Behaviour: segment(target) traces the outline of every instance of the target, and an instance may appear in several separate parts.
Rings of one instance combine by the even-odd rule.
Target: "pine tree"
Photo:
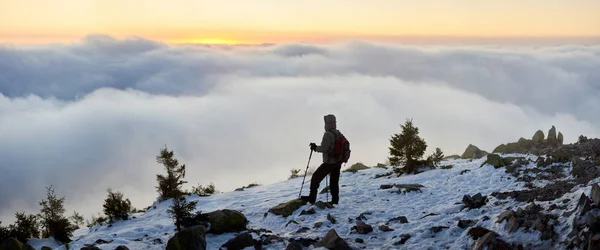
[[[404,125],[401,126],[402,130],[401,134],[395,134],[391,137],[389,150],[390,154],[389,161],[392,166],[399,166],[405,164],[404,173],[414,173],[418,164],[418,160],[422,158],[425,152],[427,146],[425,140],[419,137],[419,129],[413,125],[412,120],[407,119]]]
[[[65,211],[63,203],[64,204],[65,197],[57,197],[54,193],[53,186],[47,187],[47,199],[38,203],[42,207],[41,212],[42,234],[43,238],[53,237],[57,240],[66,243],[71,242],[70,238],[75,228],[64,215]]]
[[[103,206],[103,210],[105,214],[109,219],[111,223],[118,220],[128,220],[129,213],[131,210],[131,203],[129,199],[124,199],[122,192],[113,192],[111,188],[107,189],[108,194]]]
[[[156,158],[157,162],[163,165],[167,172],[166,176],[158,174],[157,177],[158,186],[156,187],[159,194],[161,200],[165,200],[171,198],[178,197],[182,192],[182,184],[188,183],[182,179],[185,177],[185,164],[179,165],[178,160],[174,158],[174,152],[169,150],[165,147]]]
[[[182,229],[186,221],[187,221],[193,217],[192,211],[196,208],[197,201],[188,202],[182,192],[178,197],[174,197],[172,206],[167,210],[172,216],[175,225],[178,232]]]
[[[444,154],[440,148],[436,148],[436,149],[432,156],[433,165],[436,167],[437,167],[444,157]]]
[[[83,216],[77,212],[75,210],[73,214],[69,219],[73,222],[71,223],[77,227],[81,226],[85,224],[84,221],[85,220]]]
[[[2,223],[2,221],[0,221],[0,243],[4,241],[5,239],[9,238],[9,227],[5,227],[1,225]]]

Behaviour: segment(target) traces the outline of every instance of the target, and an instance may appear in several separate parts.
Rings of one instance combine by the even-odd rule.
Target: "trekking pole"
[[[329,187],[329,192],[326,193],[326,200],[328,204],[329,202],[328,195],[330,191],[331,193],[331,188],[328,183],[328,180],[329,176],[330,175],[326,176],[326,187]]]
[[[307,165],[305,172],[305,174],[303,179],[302,184],[299,195],[299,199],[301,196],[304,183],[306,177],[310,162],[312,155],[313,150],[310,150],[310,153]]]

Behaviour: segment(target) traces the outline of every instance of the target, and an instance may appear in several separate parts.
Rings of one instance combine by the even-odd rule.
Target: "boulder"
[[[364,243],[364,240],[360,238],[356,238],[355,241],[357,243]]]
[[[302,245],[299,243],[295,241],[291,241],[286,247],[285,250],[302,250]]]
[[[312,207],[308,208],[307,210],[303,210],[300,214],[301,215],[311,215],[316,213],[315,209]]]
[[[493,231],[490,230],[479,226],[469,229],[468,234],[469,235],[474,239],[476,240],[481,237],[482,237],[486,234]]]
[[[254,245],[254,240],[250,234],[246,232],[247,233],[244,233],[240,234],[226,242],[224,245],[222,245],[221,249],[234,250],[241,250],[247,247],[255,246]]]
[[[595,203],[596,207],[600,207],[600,186],[596,183],[592,185],[591,194],[591,199],[594,205]]]
[[[450,228],[447,226],[434,226],[433,228],[432,226],[430,230],[434,233],[437,233],[442,231],[444,229]]]
[[[302,206],[306,204],[306,201],[303,201],[303,200],[299,198],[285,203],[281,203],[270,209],[269,208],[269,212],[274,214],[276,215],[280,215],[284,217],[287,217],[291,215],[291,214]]]
[[[95,246],[85,246],[81,248],[79,249],[81,250],[101,250],[99,247]]]
[[[518,221],[516,216],[512,216],[514,217],[510,217],[507,224],[505,225],[505,229],[510,233],[514,232],[518,229],[519,225]]]
[[[346,241],[341,238],[334,229],[332,229],[328,231],[328,232],[319,243],[317,243],[316,247],[324,247],[328,249],[345,250],[352,250],[352,248],[348,245]]]
[[[374,231],[372,226],[361,221],[357,221],[355,226],[353,228],[360,234],[367,234]]]
[[[412,237],[408,234],[401,234],[400,236],[400,240],[394,243],[394,245],[399,245],[404,244],[407,240],[411,238]]]
[[[556,129],[554,125],[553,125],[549,131],[548,133],[547,140],[548,145],[552,147],[557,145],[557,138]]]
[[[481,150],[477,147],[475,145],[469,144],[465,151],[461,156],[462,159],[469,159],[476,158],[480,158],[488,154],[486,151]]]
[[[517,215],[516,214],[514,211],[509,209],[503,212],[498,216],[497,223],[500,223],[505,220],[508,220],[513,217]]]
[[[334,207],[331,203],[327,203],[322,201],[318,201],[313,204],[318,207],[320,209],[330,208],[334,208]]]
[[[500,239],[496,238],[499,236],[494,232],[488,232],[488,233],[483,236],[484,237],[479,238],[473,247],[472,250],[482,250],[487,248],[488,249],[520,249],[518,248],[510,245]]]
[[[0,245],[0,250],[22,250],[23,246],[23,243],[22,243],[15,238],[12,238],[12,237],[3,241]]]
[[[331,223],[331,224],[335,224],[336,223],[336,219],[330,214],[329,215],[328,213],[327,218]]]
[[[560,131],[557,136],[557,144],[560,145],[558,146],[563,145],[564,138],[562,133]]]
[[[486,204],[486,196],[482,196],[481,193],[478,193],[472,197],[468,195],[463,196],[463,197],[462,201],[466,208],[473,209],[479,208]]]
[[[537,145],[542,144],[543,144],[545,136],[544,135],[543,131],[539,130],[533,135],[532,139],[533,143]]]
[[[47,246],[42,246],[41,250],[52,250],[52,248]],[[130,250],[126,248],[124,249],[119,249],[119,247],[116,247],[118,248],[114,250]]]
[[[123,245],[119,245],[116,249],[115,247],[115,250],[129,250],[129,248],[128,247]]]
[[[488,164],[494,166],[494,168],[499,168],[505,166],[505,164],[503,158],[496,154],[489,154],[488,153],[486,161],[480,166],[485,166],[483,165]]]
[[[219,210],[208,213],[207,214],[210,226],[208,233],[216,234],[220,234],[228,232],[237,232],[241,231],[246,230],[246,226],[248,222],[247,218],[241,212],[227,209],[222,209],[224,210]]]
[[[203,226],[195,226],[186,228],[175,234],[167,243],[166,250],[206,250],[206,230]]]

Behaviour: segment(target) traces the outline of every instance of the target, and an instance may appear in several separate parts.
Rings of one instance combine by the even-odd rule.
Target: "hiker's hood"
[[[336,118],[333,114],[329,114],[325,116],[324,115],[325,129],[327,131],[338,128],[336,126]]]

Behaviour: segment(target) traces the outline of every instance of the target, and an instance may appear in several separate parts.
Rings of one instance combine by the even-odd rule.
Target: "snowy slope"
[[[343,173],[340,179],[340,204],[333,209],[316,209],[317,213],[312,215],[298,215],[311,205],[306,205],[287,218],[270,214],[264,217],[269,208],[297,197],[303,178],[298,178],[266,186],[259,186],[242,191],[217,194],[209,197],[190,196],[192,200],[198,200],[197,209],[206,212],[224,208],[242,211],[249,220],[249,228],[270,230],[284,238],[322,238],[331,227],[353,247],[369,249],[470,249],[474,242],[467,234],[467,230],[457,227],[458,219],[471,219],[477,221],[477,225],[496,231],[508,242],[517,241],[530,249],[549,249],[549,242],[539,240],[540,233],[534,230],[528,233],[519,228],[516,232],[508,234],[504,228],[506,222],[496,223],[496,217],[507,208],[528,205],[511,199],[499,200],[489,195],[493,192],[500,192],[523,189],[524,184],[505,172],[504,168],[496,169],[489,165],[479,168],[485,159],[467,160],[456,159],[442,162],[442,164],[454,164],[453,168],[448,170],[440,169],[425,172],[420,174],[391,178],[372,178],[378,174],[390,171],[378,168],[365,170],[354,173]],[[113,242],[97,245],[102,249],[114,249],[119,245],[125,245],[132,249],[164,249],[168,240],[174,233],[174,226],[166,211],[170,202],[155,203],[156,208],[143,213],[133,214],[134,219],[118,222],[110,226],[98,226],[77,230],[69,249],[78,249],[86,244],[91,244],[100,239]],[[478,209],[463,209],[460,203],[464,195],[473,195],[477,193],[489,196],[489,203]],[[415,183],[424,185],[423,192],[413,192],[400,194],[378,188],[383,184],[410,184]],[[370,212],[365,222],[373,226],[375,231],[364,236],[350,231],[356,222],[355,218],[365,212]],[[237,234],[230,233],[221,235],[207,235],[208,249],[217,249]],[[388,224],[395,231],[385,232],[379,231],[378,226],[397,216],[406,216],[409,224],[392,223]],[[558,200],[571,199],[568,209],[573,209],[578,197],[582,191],[589,193],[589,188],[581,188],[565,195]],[[565,235],[572,217],[559,219],[560,223],[556,230],[561,235]],[[392,245],[399,240],[398,236],[406,233],[412,236],[404,245]],[[285,249],[285,244],[268,244],[264,249]],[[29,241],[38,250],[45,244],[44,240]],[[449,226],[438,233],[430,231],[433,226]],[[332,225],[326,218],[328,213],[336,217],[337,223]],[[312,228],[308,232],[297,234],[296,231],[302,227]],[[323,226],[317,229],[313,228],[314,222],[323,222]],[[300,224],[285,225],[289,220],[294,220]],[[553,202],[538,202],[543,206],[548,207]],[[355,238],[362,238],[366,243],[355,243]],[[308,194],[309,177],[303,193]],[[325,200],[325,195],[319,195],[319,200]],[[438,215],[423,217],[431,212]],[[490,220],[481,220],[485,216],[489,216]],[[535,161],[536,156],[527,156]],[[461,175],[462,170],[470,171]],[[66,249],[62,246],[55,249]],[[533,163],[527,167],[535,167]],[[326,185],[323,181],[321,188]]]

